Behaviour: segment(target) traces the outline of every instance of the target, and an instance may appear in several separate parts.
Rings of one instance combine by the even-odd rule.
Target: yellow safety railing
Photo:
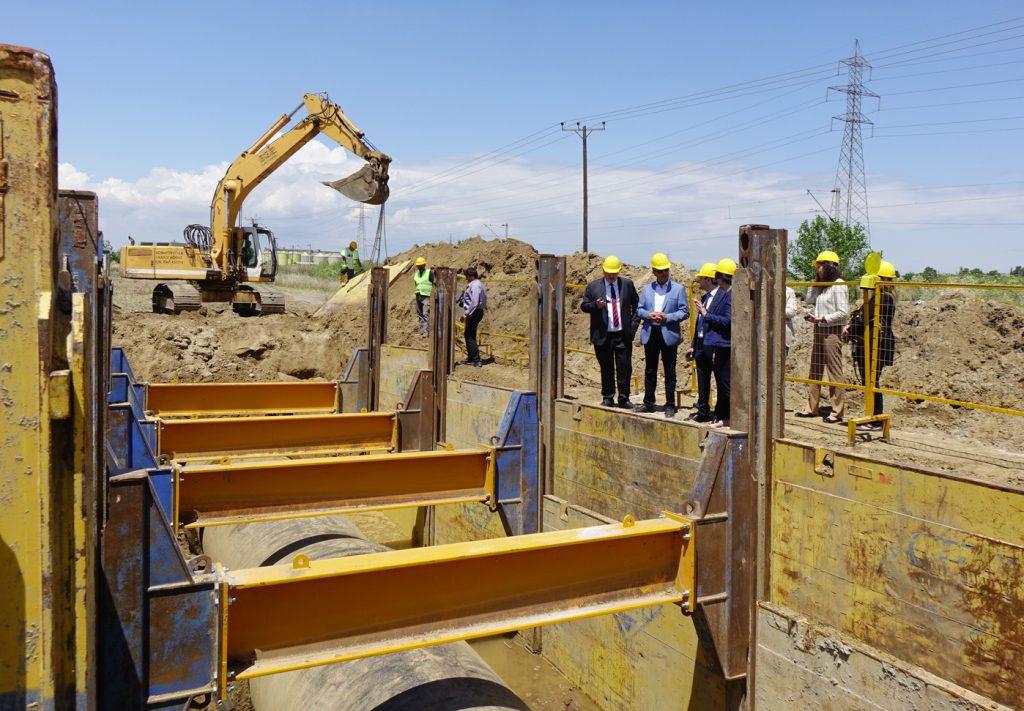
[[[975,370],[992,356],[984,352],[985,346],[970,344],[984,329],[984,313],[1003,314],[1011,329],[1020,319],[1013,309],[1024,305],[1024,284],[988,284],[911,282],[876,280],[861,287],[849,282],[787,282],[788,288],[846,287],[849,317],[833,325],[815,325],[811,338],[810,371],[805,378],[793,372],[802,365],[798,357],[808,341],[799,332],[787,365],[786,381],[811,385],[804,412],[818,399],[813,394],[823,386],[829,388],[833,408],[843,406],[844,391],[860,391],[864,398],[864,417],[848,418],[847,425],[851,442],[858,424],[877,422],[882,426],[884,436],[888,436],[889,416],[881,411],[880,396],[885,395],[920,402],[929,402],[1014,416],[1024,416],[1019,393],[1010,396],[981,392],[973,397],[962,394],[968,382],[956,373],[944,372],[939,361],[967,354],[963,367]],[[855,377],[847,377],[847,359],[841,354],[848,343]],[[801,322],[813,305],[805,303],[797,317]]]

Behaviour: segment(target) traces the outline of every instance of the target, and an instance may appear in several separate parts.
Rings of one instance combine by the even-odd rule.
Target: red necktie
[[[613,327],[618,328],[620,327],[619,311],[618,306],[618,300],[616,294],[615,283],[610,284],[611,297],[613,310]]]

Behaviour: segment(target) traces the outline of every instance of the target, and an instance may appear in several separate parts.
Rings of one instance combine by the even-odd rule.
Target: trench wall
[[[679,511],[696,477],[706,431],[681,421],[638,416],[564,400],[556,404],[554,446],[554,492],[544,505],[544,530],[604,523],[608,518],[619,521],[628,513],[639,519],[657,516],[662,510]],[[605,708],[658,708],[725,709],[726,689],[711,652],[699,639],[694,624],[677,606],[665,605],[546,627],[543,633],[543,652],[569,679]]]
[[[397,403],[403,403],[418,371],[427,368],[428,355],[427,350],[382,344],[381,348],[380,383],[378,406],[380,410],[393,410]]]
[[[457,448],[467,448],[487,444],[492,436],[497,433],[513,392],[509,389],[475,383],[465,382],[450,376],[447,389],[446,441]],[[434,534],[436,543],[451,543],[505,536],[505,531],[499,515],[480,504],[462,504],[434,507]]]
[[[830,688],[853,706],[858,698],[889,708],[907,682],[923,695],[937,693],[943,698],[971,699],[973,693],[1012,707],[1024,706],[1024,688],[1019,677],[1024,647],[1024,492],[948,474],[902,467],[858,455],[823,451],[795,441],[779,440],[774,449],[771,506],[770,608],[759,610],[758,669],[756,688],[757,698],[774,699],[787,688],[809,694]],[[840,671],[851,663],[842,653],[829,665],[813,664],[814,645],[798,644],[778,630],[791,625],[785,619],[805,621],[847,636],[859,644],[855,659],[870,671]],[[900,668],[916,664],[908,673]]]

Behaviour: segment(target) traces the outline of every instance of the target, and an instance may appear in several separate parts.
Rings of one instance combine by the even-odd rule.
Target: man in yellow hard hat
[[[630,397],[630,381],[632,374],[632,344],[635,333],[633,320],[637,310],[638,294],[633,282],[620,274],[622,264],[616,256],[607,256],[602,263],[603,276],[589,283],[586,287],[580,309],[590,315],[590,336],[601,371],[602,405],[610,407],[631,408]],[[617,387],[618,401],[614,400]]]
[[[690,317],[685,288],[672,280],[670,275],[671,263],[664,253],[656,253],[651,260],[651,268],[656,281],[644,286],[638,303],[637,314],[642,323],[641,340],[645,350],[645,386],[643,403],[636,408],[638,412],[650,413],[655,411],[658,361],[663,363],[666,399],[663,409],[665,417],[674,417],[676,413],[676,369],[678,348],[681,340],[681,322]]]
[[[341,254],[343,262],[343,271],[342,273],[346,275],[347,279],[351,279],[358,271],[362,271],[362,265],[359,256],[356,241],[349,242],[348,247],[341,250]]]
[[[698,422],[711,422],[713,419],[710,408],[710,397],[711,379],[713,370],[710,350],[704,348],[704,335],[703,318],[698,309],[693,338],[686,356],[695,362],[697,379],[697,399],[695,413],[688,418]],[[694,303],[695,311],[697,300],[706,307],[712,297],[710,293],[716,289],[717,263],[710,262],[703,264],[698,272],[696,281],[702,293]]]
[[[694,299],[694,305],[699,314],[697,328],[702,334],[703,348],[710,357],[712,369],[716,383],[716,401],[712,426],[723,427],[729,425],[730,409],[731,381],[730,377],[732,297],[731,286],[736,267],[735,261],[729,258],[723,258],[715,266],[715,276],[716,286],[706,300]]]
[[[434,281],[434,272],[427,268],[425,256],[416,257],[413,275],[415,294],[415,302],[419,323],[419,335],[427,336],[430,302]]]

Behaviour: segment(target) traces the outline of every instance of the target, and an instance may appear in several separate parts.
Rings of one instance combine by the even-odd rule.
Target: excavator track
[[[261,315],[285,313],[285,297],[283,293],[268,291],[260,291],[261,303]]]
[[[200,309],[202,302],[200,292],[192,286],[185,284],[170,285],[162,282],[154,288],[152,298],[153,313],[171,313],[176,314],[186,311],[196,311]]]

